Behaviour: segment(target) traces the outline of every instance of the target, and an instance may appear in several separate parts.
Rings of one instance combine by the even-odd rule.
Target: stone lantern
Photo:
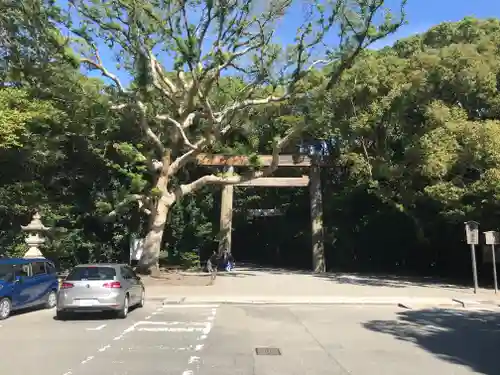
[[[21,229],[27,233],[27,238],[26,236],[25,242],[28,246],[28,251],[24,255],[25,258],[45,258],[38,247],[45,243],[45,239],[43,233],[47,232],[50,228],[44,226],[41,220],[41,216],[37,211],[33,216],[32,220],[29,224],[25,226],[21,226]]]

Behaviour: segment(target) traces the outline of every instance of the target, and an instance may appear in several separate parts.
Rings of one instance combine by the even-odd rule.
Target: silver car
[[[130,307],[134,306],[143,307],[145,300],[145,289],[143,283],[130,266],[123,264],[87,264],[75,266],[63,281],[59,289],[57,297],[57,318],[63,320],[71,313],[82,312],[97,312],[112,311],[116,313],[118,317],[123,319],[127,317]]]

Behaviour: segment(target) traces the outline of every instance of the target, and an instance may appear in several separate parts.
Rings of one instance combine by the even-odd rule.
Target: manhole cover
[[[281,352],[279,348],[255,348],[256,355],[260,355],[275,356],[281,355]]]

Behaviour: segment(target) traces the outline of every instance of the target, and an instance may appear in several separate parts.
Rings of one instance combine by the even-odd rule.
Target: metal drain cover
[[[282,355],[281,354],[281,352],[279,348],[265,347],[263,348],[255,348],[256,355],[276,356]]]

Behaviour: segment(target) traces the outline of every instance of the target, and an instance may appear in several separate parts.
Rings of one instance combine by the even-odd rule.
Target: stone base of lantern
[[[43,254],[41,252],[38,248],[34,247],[32,247],[24,254],[24,258],[44,258]]]

